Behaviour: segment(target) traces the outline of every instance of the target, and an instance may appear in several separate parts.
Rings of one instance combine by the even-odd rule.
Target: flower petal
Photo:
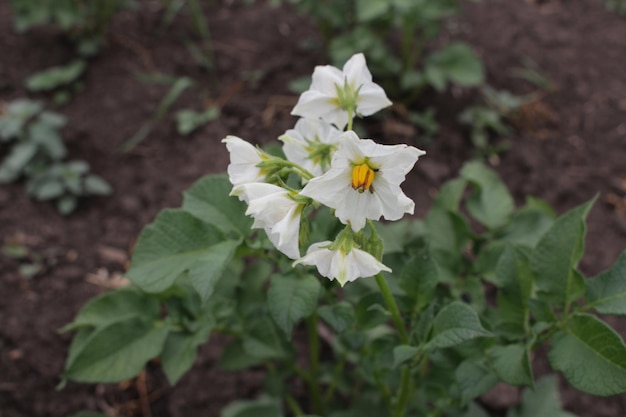
[[[230,181],[234,186],[246,183],[257,182],[261,182],[265,180],[265,176],[260,169],[256,165],[262,162],[261,154],[253,145],[238,137],[234,136],[228,136],[221,141],[226,144],[230,157],[230,163],[227,169]]]
[[[320,274],[332,280],[336,279],[342,286],[361,277],[366,277],[375,275],[382,271],[386,271],[391,272],[391,269],[380,262],[370,254],[359,249],[353,248],[346,254],[343,248],[335,250],[328,249],[332,242],[328,241],[312,244],[307,251],[306,255],[293,263],[293,265],[301,264],[315,266]]]
[[[368,84],[372,82],[372,76],[366,64],[366,61],[363,53],[357,53],[350,58],[344,65],[343,72],[349,83],[352,83],[354,88],[358,88],[363,85]]]
[[[382,109],[392,105],[392,102],[389,100],[384,91],[379,85],[372,83],[362,85],[358,95],[357,106],[357,113],[363,116],[368,116],[377,112]]]

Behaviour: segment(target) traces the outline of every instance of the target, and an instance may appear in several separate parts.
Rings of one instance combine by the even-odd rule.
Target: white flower
[[[227,169],[230,181],[235,186],[246,183],[259,182],[265,181],[265,174],[257,165],[267,159],[261,151],[247,141],[235,136],[228,136],[221,141],[225,143],[230,154],[230,163]]]
[[[335,124],[339,129],[343,130],[349,121],[349,108],[353,108],[356,113],[351,116],[368,116],[392,104],[381,87],[373,82],[371,73],[367,67],[364,55],[360,53],[352,56],[345,64],[342,70],[329,65],[316,67],[313,73],[311,87],[301,95],[291,114],[311,118],[321,118],[329,123]]]
[[[332,155],[338,146],[338,139],[342,132],[331,124],[327,123],[320,119],[307,119],[303,118],[298,120],[294,129],[287,130],[279,139],[284,143],[283,150],[288,160],[298,164],[316,176],[323,174],[329,168]]]
[[[299,244],[300,217],[304,206],[291,199],[288,191],[278,186],[265,183],[246,183],[234,187],[231,194],[237,196],[249,205],[245,215],[250,215],[255,219],[252,228],[263,228],[276,248],[292,259],[300,258]]]
[[[309,181],[300,194],[311,198],[335,210],[335,215],[345,224],[350,224],[354,231],[359,231],[365,226],[366,219],[377,220],[382,216],[388,220],[398,220],[406,213],[413,214],[414,202],[402,192],[400,185],[419,157],[425,152],[414,147],[405,145],[380,145],[368,139],[362,140],[352,131],[348,131],[341,135],[339,148],[334,155],[330,170],[324,174]]]
[[[331,280],[336,279],[343,287],[347,281],[353,281],[361,277],[367,277],[375,275],[382,271],[391,272],[391,269],[380,262],[373,256],[367,252],[356,248],[351,248],[348,252],[343,246],[335,250],[329,249],[333,242],[327,241],[312,244],[307,251],[306,255],[293,263],[316,266],[319,273]]]

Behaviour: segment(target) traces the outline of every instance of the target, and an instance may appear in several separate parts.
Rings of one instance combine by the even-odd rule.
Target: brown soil
[[[180,205],[182,191],[205,173],[221,172],[227,167],[227,152],[219,140],[231,133],[257,143],[269,143],[295,123],[289,112],[297,98],[287,90],[287,81],[311,73],[314,65],[324,62],[320,54],[301,48],[301,40],[316,37],[312,24],[286,7],[273,8],[261,1],[247,7],[239,2],[213,2],[207,9],[217,67],[216,78],[200,68],[183,45],[183,39],[198,40],[186,16],[181,16],[160,36],[161,11],[151,2],[143,2],[140,11],[125,12],[116,17],[107,44],[86,73],[85,89],[60,110],[70,121],[64,133],[72,158],[87,160],[94,171],[111,183],[115,190],[113,197],[85,200],[69,218],[60,216],[52,205],[35,202],[26,197],[21,183],[0,187],[0,244],[16,241],[55,262],[43,273],[29,280],[19,275],[17,262],[0,256],[0,412],[5,417],[32,416],[65,416],[81,410],[117,410],[123,415],[162,416],[218,416],[220,408],[235,398],[255,396],[262,377],[261,373],[229,374],[215,366],[223,341],[216,338],[202,348],[195,366],[175,387],[168,387],[158,370],[151,369],[146,378],[123,385],[90,386],[70,383],[63,391],[56,391],[71,335],[57,333],[89,298],[104,291],[125,268],[129,250],[138,233],[162,208]],[[511,139],[511,149],[503,155],[496,167],[520,204],[527,194],[545,199],[561,213],[599,194],[599,199],[589,216],[587,251],[580,268],[590,276],[611,265],[626,246],[626,74],[626,20],[604,10],[601,2],[572,1],[522,2],[495,0],[467,4],[463,15],[452,24],[447,36],[468,41],[487,64],[489,84],[521,94],[533,92],[534,86],[509,75],[525,56],[533,60],[558,89],[530,107],[516,121],[519,128]],[[60,34],[41,29],[22,36],[13,33],[8,2],[1,2],[0,13],[0,101],[24,96],[23,79],[37,70],[69,61],[73,51]],[[454,176],[473,151],[467,138],[454,119],[457,98],[467,98],[469,92],[457,91],[440,97],[429,92],[422,100],[441,103],[441,132],[407,180],[408,194],[416,199],[418,217],[430,207],[432,193],[445,180]],[[156,72],[190,76],[199,87],[185,92],[175,107],[200,109],[204,103],[218,100],[222,105],[222,117],[187,138],[177,136],[171,117],[161,121],[147,139],[131,153],[121,154],[116,151],[152,114],[169,87],[138,82],[135,74]],[[616,417],[626,415],[626,396],[598,399],[562,386],[566,409],[584,417]],[[404,129],[388,124],[377,129],[386,142],[420,143]],[[507,394],[503,391],[490,400],[495,409]],[[622,335],[626,335],[625,321],[612,320]],[[546,364],[538,363],[537,373],[548,372]]]

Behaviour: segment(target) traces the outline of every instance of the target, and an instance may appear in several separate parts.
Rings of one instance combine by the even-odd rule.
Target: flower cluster
[[[240,138],[230,135],[223,140],[230,154],[229,177],[234,187],[231,194],[248,204],[247,214],[254,218],[253,228],[263,229],[275,247],[298,264],[315,266],[322,275],[336,280],[342,285],[357,278],[371,276],[390,269],[379,261],[380,254],[365,244],[363,236],[366,224],[370,224],[370,234],[376,234],[371,222],[382,219],[398,220],[406,213],[413,214],[414,204],[401,190],[400,185],[423,152],[415,147],[404,145],[380,145],[369,139],[361,139],[352,129],[354,117],[370,115],[392,104],[383,89],[373,82],[363,54],[356,54],[346,62],[342,70],[329,65],[315,67],[310,89],[302,94],[291,114],[302,117],[294,127],[280,137],[287,160],[266,153]],[[328,206],[346,227],[333,241],[312,243],[303,257],[300,251],[300,231],[303,211],[309,205],[317,206]],[[301,189],[295,189],[287,179],[290,174],[296,174],[300,179]]]

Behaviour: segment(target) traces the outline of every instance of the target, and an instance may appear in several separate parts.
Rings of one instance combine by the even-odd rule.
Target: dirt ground
[[[221,408],[235,398],[255,396],[262,377],[261,373],[229,374],[215,367],[223,341],[217,336],[202,348],[194,368],[174,387],[169,387],[157,369],[150,369],[146,378],[126,384],[93,386],[70,383],[63,391],[56,391],[71,335],[57,333],[90,297],[105,291],[125,269],[130,247],[140,231],[161,209],[180,205],[183,191],[204,174],[224,171],[229,158],[220,140],[230,133],[260,144],[270,142],[296,122],[288,113],[298,97],[288,91],[286,82],[303,75],[309,75],[316,64],[325,63],[321,55],[303,48],[300,41],[317,37],[313,25],[287,7],[273,8],[261,0],[249,5],[231,1],[213,2],[207,9],[217,69],[215,77],[200,68],[184,46],[183,40],[196,38],[187,18],[180,15],[169,29],[159,35],[162,12],[154,2],[142,2],[139,11],[127,11],[116,17],[103,52],[89,65],[84,88],[69,104],[57,109],[70,119],[64,134],[71,157],[88,161],[94,171],[113,185],[114,196],[81,201],[78,211],[68,217],[60,216],[52,205],[29,200],[21,183],[0,187],[0,244],[18,241],[50,261],[50,267],[31,280],[20,276],[17,262],[0,255],[0,414],[4,417],[39,416],[67,416],[81,410],[117,411],[124,416],[218,416]],[[557,88],[526,109],[511,140],[511,147],[495,166],[520,204],[528,194],[545,199],[561,213],[599,194],[598,201],[589,216],[587,250],[580,269],[590,277],[611,265],[626,246],[626,20],[606,11],[601,1],[540,1],[486,0],[466,3],[463,15],[452,22],[442,41],[452,38],[468,41],[486,62],[488,84],[520,94],[533,93],[535,86],[510,74],[526,58],[532,59]],[[442,182],[455,176],[463,162],[474,153],[466,133],[456,121],[457,103],[472,94],[462,89],[439,95],[427,91],[420,103],[437,102],[442,128],[406,181],[407,194],[416,200],[416,217],[426,213],[432,194]],[[7,1],[0,3],[0,102],[25,96],[24,79],[33,72],[70,61],[73,50],[60,34],[40,28],[24,36],[13,33]],[[172,118],[163,119],[143,143],[127,155],[118,153],[119,146],[150,118],[168,87],[137,81],[137,73],[156,73],[191,76],[198,84],[176,103],[176,108],[196,108],[217,101],[222,105],[222,116],[188,137],[177,136]],[[626,415],[626,396],[595,398],[563,386],[564,407],[577,415],[587,417],[620,417]],[[417,135],[385,125],[378,130],[384,141],[422,145]],[[496,415],[503,415],[501,407],[517,393],[498,390],[486,399]],[[626,336],[626,322],[612,320],[622,336]],[[536,372],[547,373],[546,364],[539,358]]]

